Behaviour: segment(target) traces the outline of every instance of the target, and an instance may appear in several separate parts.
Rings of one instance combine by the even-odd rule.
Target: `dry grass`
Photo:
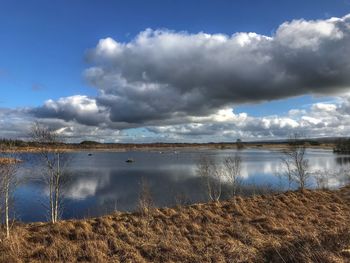
[[[11,239],[0,242],[0,262],[166,262],[350,262],[350,188],[345,188],[339,191],[306,191],[302,193],[295,192],[246,198],[236,197],[236,203],[232,200],[216,203],[199,204],[175,208],[152,209],[150,218],[140,213],[118,213],[94,219],[59,222],[53,225],[48,223],[37,223],[15,226]]]
[[[18,153],[36,153],[41,151],[43,146],[48,152],[52,151],[53,152],[58,150],[62,152],[79,152],[83,151],[104,152],[120,152],[133,150],[144,151],[169,151],[171,152],[175,150],[179,151],[186,150],[196,150],[219,149],[236,149],[237,147],[236,143],[143,143],[139,144],[115,143],[111,143],[103,144],[105,143],[89,144],[65,144],[63,143],[55,145],[44,145],[36,144],[32,142],[28,142],[11,148],[10,152],[14,150]],[[287,149],[290,144],[283,142],[270,143],[268,142],[256,143],[252,142],[244,142],[244,148],[279,150]],[[316,145],[312,145],[309,143],[304,144],[307,148],[320,149],[332,149],[335,147],[335,143],[320,143]],[[3,148],[0,141],[0,152],[4,153],[9,151],[6,147],[6,144]]]
[[[22,161],[14,158],[0,157],[0,165],[4,164],[2,165],[12,164],[19,163]]]

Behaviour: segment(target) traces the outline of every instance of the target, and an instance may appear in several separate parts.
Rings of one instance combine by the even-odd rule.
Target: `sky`
[[[58,1],[34,0],[0,0],[0,137],[26,139],[33,123],[37,121],[61,134],[69,141],[94,140],[104,142],[200,142],[273,139],[287,138],[291,134],[297,132],[309,137],[348,136],[350,129],[350,0],[314,1],[271,1],[153,0],[105,1],[89,0]]]

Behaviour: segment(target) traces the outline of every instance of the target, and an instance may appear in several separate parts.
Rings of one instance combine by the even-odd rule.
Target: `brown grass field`
[[[1,232],[0,251],[0,262],[199,262],[350,262],[350,186],[337,191],[323,190],[285,193],[244,198],[239,197],[218,203],[197,204],[183,207],[154,209],[150,211],[130,213],[117,213],[101,217],[83,220],[68,220],[53,224],[47,223],[15,224],[12,230],[12,237],[7,241]]]

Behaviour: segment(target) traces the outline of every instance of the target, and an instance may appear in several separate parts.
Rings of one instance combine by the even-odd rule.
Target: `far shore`
[[[285,142],[280,143],[272,142],[259,143],[253,142],[246,142],[238,146],[236,143],[200,143],[196,144],[192,143],[165,143],[135,144],[105,144],[99,143],[86,145],[78,144],[61,144],[53,146],[51,145],[23,146],[17,146],[14,150],[12,147],[11,151],[15,150],[16,152],[29,153],[41,152],[44,148],[45,151],[80,152],[114,152],[137,151],[158,151],[160,152],[198,150],[212,150],[214,149],[219,150],[238,149],[242,150],[247,149],[280,150],[288,148],[289,144]],[[311,144],[307,142],[304,144],[306,148],[315,149],[325,149],[332,150],[336,144],[332,143],[323,143]],[[6,147],[1,148],[2,153],[7,151]]]

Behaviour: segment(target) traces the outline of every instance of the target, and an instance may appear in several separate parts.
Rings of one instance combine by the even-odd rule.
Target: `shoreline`
[[[116,152],[139,151],[160,151],[162,152],[192,150],[235,150],[233,149],[241,150],[250,149],[273,150],[281,150],[289,148],[287,143],[245,143],[242,149],[234,143],[217,143],[195,144],[168,144],[116,144],[110,145],[106,144],[86,146],[82,146],[77,144],[70,144],[54,146],[18,146],[10,150],[22,153],[37,153],[43,150],[51,152],[59,151],[64,152],[87,152],[91,151],[96,152]],[[332,143],[324,143],[319,145],[313,145],[307,144],[305,145],[306,149],[314,149],[333,150],[335,145]],[[6,148],[2,148],[0,152],[7,152]]]

